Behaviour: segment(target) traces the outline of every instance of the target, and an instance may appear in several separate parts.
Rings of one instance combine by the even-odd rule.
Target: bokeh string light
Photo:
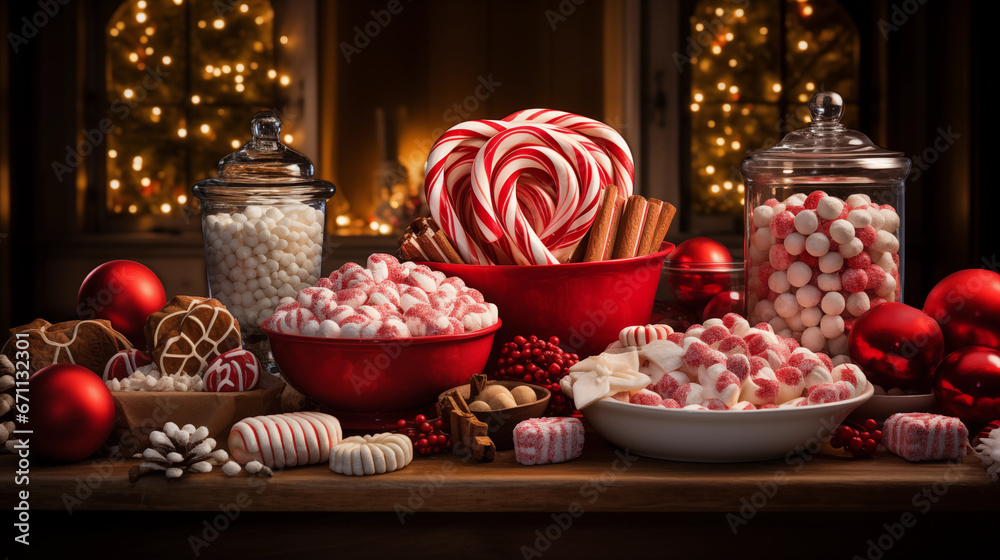
[[[180,218],[186,208],[194,210],[197,202],[187,195],[192,183],[215,175],[218,160],[249,139],[249,116],[264,107],[281,107],[281,91],[291,83],[293,77],[277,72],[276,49],[289,42],[287,37],[275,38],[273,8],[268,0],[217,2],[210,0],[130,0],[123,3],[109,19],[107,27],[107,117],[115,124],[106,143],[107,209],[113,215],[167,215]],[[296,131],[285,128],[284,140],[290,144]]]
[[[817,87],[840,92],[848,102],[848,109],[857,97],[857,30],[842,7],[832,0],[785,0],[781,2],[756,2],[712,0],[698,2],[690,21],[691,40],[702,49],[692,52],[690,94],[692,211],[696,214],[743,216],[745,188],[737,168],[747,151],[771,147],[787,133],[808,124],[808,102]],[[851,125],[858,112],[849,110],[844,124]]]

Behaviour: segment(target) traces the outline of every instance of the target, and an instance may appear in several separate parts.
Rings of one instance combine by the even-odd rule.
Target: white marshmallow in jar
[[[222,302],[239,322],[246,346],[258,343],[266,346],[266,338],[258,325],[272,314],[283,297],[294,297],[299,291],[316,283],[320,277],[324,253],[325,203],[336,191],[333,184],[314,178],[313,166],[309,159],[280,143],[280,121],[274,113],[266,111],[253,116],[252,123],[253,138],[241,148],[219,162],[219,178],[198,182],[192,190],[201,203],[207,274],[210,296]],[[269,356],[258,355],[266,364]]]
[[[812,351],[841,355],[847,354],[847,339],[857,318],[882,303],[903,300],[904,199],[905,181],[911,161],[902,154],[877,147],[866,135],[839,124],[845,108],[840,94],[821,91],[810,100],[811,123],[807,128],[792,132],[773,148],[750,152],[740,165],[746,192],[745,255],[747,312],[750,323],[768,322],[778,334],[793,338]]]

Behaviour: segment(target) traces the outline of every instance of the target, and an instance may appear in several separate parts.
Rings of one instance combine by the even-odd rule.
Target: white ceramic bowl
[[[583,415],[603,437],[613,444],[643,456],[660,459],[694,462],[743,462],[765,460],[784,457],[798,448],[817,448],[853,410],[873,395],[874,389],[870,384],[865,393],[852,399],[831,403],[790,408],[744,411],[711,411],[672,409],[631,404],[605,398],[583,409]]]
[[[853,418],[864,419],[871,418],[880,422],[897,413],[914,412],[936,412],[937,402],[933,393],[927,394],[901,395],[875,395],[852,411],[850,415]]]

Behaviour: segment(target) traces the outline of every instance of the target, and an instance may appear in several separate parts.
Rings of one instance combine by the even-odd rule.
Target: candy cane
[[[453,243],[465,261],[472,264],[490,264],[490,260],[477,242],[463,226],[464,222],[456,212],[455,208],[471,208],[464,193],[471,185],[470,174],[473,160],[481,147],[498,132],[507,128],[507,123],[483,120],[463,122],[448,130],[437,141],[430,152],[426,165],[425,194],[434,219]]]
[[[579,115],[551,109],[529,109],[516,112],[502,119],[508,122],[548,123],[566,128],[589,138],[599,147],[600,151],[610,156],[614,167],[612,183],[618,186],[620,196],[626,198],[633,193],[634,162],[630,149],[620,134],[613,128],[602,122]]]
[[[515,126],[494,136],[477,155],[473,165],[472,185],[473,201],[482,236],[489,242],[497,241],[502,233],[516,251],[512,255],[519,264],[556,264],[575,248],[596,216],[598,194],[609,179],[608,169],[589,156],[596,148],[589,139],[566,129],[545,124]],[[551,218],[540,232],[530,227],[518,200],[519,183],[525,173],[531,177],[529,193],[538,196],[539,176],[549,179],[547,183],[555,186],[555,207],[551,212]],[[531,210],[537,215],[547,213],[547,206],[537,206]]]
[[[550,264],[560,262],[569,256],[590,227],[597,214],[600,189],[614,183],[623,196],[631,194],[633,187],[633,165],[631,153],[621,136],[606,124],[574,114],[544,109],[533,109],[512,114],[501,121],[485,120],[464,122],[449,129],[433,146],[426,165],[425,192],[432,215],[466,262],[477,264]]]

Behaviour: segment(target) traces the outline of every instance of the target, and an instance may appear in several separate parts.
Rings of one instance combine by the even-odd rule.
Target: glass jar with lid
[[[811,119],[809,127],[791,132],[773,148],[750,152],[739,167],[745,183],[745,257],[747,314],[750,323],[768,322],[778,334],[797,339],[803,347],[835,355],[847,354],[847,338],[856,319],[869,309],[887,301],[901,301],[903,293],[903,226],[905,181],[911,161],[901,153],[879,148],[865,135],[839,124],[845,108],[841,96],[833,92],[816,93],[809,104]]]
[[[208,283],[210,296],[222,302],[239,322],[245,347],[254,352],[267,368],[272,362],[266,338],[259,325],[272,314],[283,297],[295,297],[299,290],[314,285],[322,275],[321,269],[324,254],[325,203],[335,192],[334,184],[314,178],[314,167],[307,157],[287,147],[279,139],[281,121],[272,111],[256,113],[251,122],[252,140],[219,162],[219,178],[201,181],[193,186],[193,194],[200,200]]]

